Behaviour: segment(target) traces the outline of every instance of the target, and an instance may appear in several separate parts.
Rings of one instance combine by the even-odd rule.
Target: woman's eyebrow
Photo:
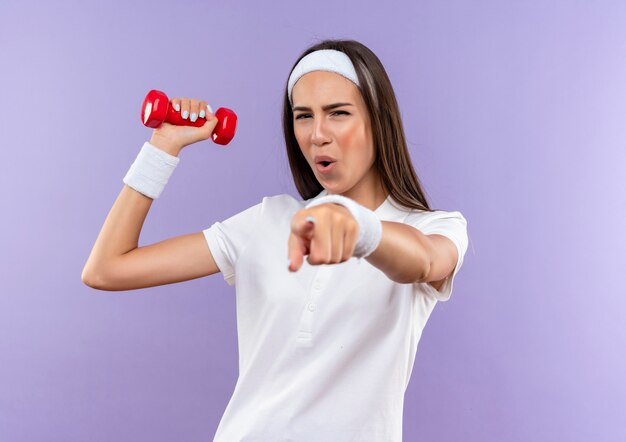
[[[339,103],[335,103],[326,105],[321,108],[325,111],[330,110],[338,107],[345,106],[352,106],[352,104],[350,103],[341,102]],[[292,112],[299,111],[311,111],[311,108],[307,107],[299,106],[292,108]]]

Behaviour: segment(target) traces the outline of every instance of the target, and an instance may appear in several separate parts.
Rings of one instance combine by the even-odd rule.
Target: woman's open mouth
[[[326,173],[331,171],[335,166],[336,162],[324,161],[322,161],[316,164],[316,166],[318,171],[322,173]]]

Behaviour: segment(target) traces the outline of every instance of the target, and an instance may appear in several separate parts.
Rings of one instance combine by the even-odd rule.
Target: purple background
[[[218,275],[182,283],[128,292],[100,292],[84,285],[79,276],[101,227],[122,186],[122,179],[151,131],[139,123],[140,104],[148,89],[162,89],[172,96],[195,96],[235,110],[240,118],[237,136],[226,149],[207,141],[188,147],[162,196],[154,203],[141,233],[140,246],[205,228],[259,202],[263,196],[287,193],[297,196],[287,162],[280,124],[283,87],[292,64],[303,49],[324,38],[355,38],[370,47],[384,63],[397,95],[414,164],[434,208],[462,211],[468,221],[470,244],[450,302],[438,304],[422,336],[405,404],[404,441],[626,441],[626,312],[625,253],[626,2],[620,1],[427,1],[395,3],[351,1],[196,2],[31,2],[4,0],[0,3],[1,122],[2,148],[0,243],[0,441],[210,441],[238,377],[234,290]]]

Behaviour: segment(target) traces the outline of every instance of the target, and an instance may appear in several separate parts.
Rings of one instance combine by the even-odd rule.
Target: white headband
[[[292,90],[299,78],[309,72],[318,70],[334,72],[339,74],[350,80],[359,87],[359,83],[357,74],[350,58],[343,52],[337,50],[327,49],[321,49],[308,54],[300,60],[293,70],[289,78],[288,85],[288,95],[290,103],[293,104],[292,97]]]

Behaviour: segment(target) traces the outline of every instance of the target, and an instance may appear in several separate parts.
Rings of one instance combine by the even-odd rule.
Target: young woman
[[[179,282],[221,272],[228,283],[235,286],[239,351],[239,379],[215,435],[215,441],[263,440],[330,441],[401,441],[403,401],[422,331],[437,301],[447,301],[467,248],[467,223],[461,213],[430,209],[410,161],[397,103],[389,78],[375,53],[354,40],[327,40],[306,49],[294,65],[285,87],[283,125],[291,170],[302,201],[286,194],[265,197],[260,203],[206,229],[137,248],[140,230],[152,201],[159,196],[178,161],[181,148],[209,137],[217,122],[208,107],[206,123],[200,128],[165,125],[155,130],[124,178],[124,187],[107,218],[83,271],[83,282],[101,290],[127,290]],[[207,108],[205,100],[171,99],[174,106],[193,119]]]

